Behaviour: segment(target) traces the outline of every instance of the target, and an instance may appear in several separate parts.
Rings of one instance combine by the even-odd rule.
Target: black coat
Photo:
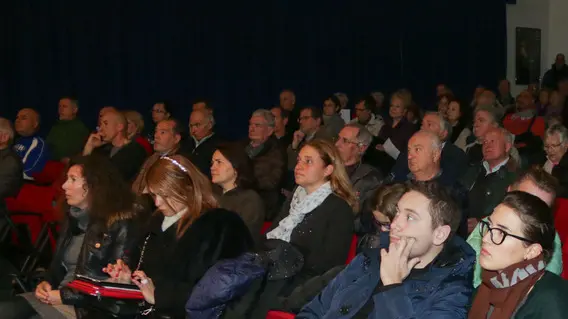
[[[163,232],[161,226],[163,219],[163,214],[154,215],[149,221],[147,230],[139,241],[139,248],[141,249],[146,238],[148,238],[140,269],[146,273],[153,281],[155,285],[155,306],[158,312],[167,314],[173,318],[185,318],[184,306],[193,288],[209,268],[221,259],[234,258],[248,251],[253,249],[253,242],[247,227],[237,214],[223,209],[214,209],[203,214],[189,227],[179,239],[176,239],[177,223],[171,226]],[[132,258],[131,266],[135,270],[138,259]]]
[[[183,141],[180,148],[180,154],[190,159],[193,164],[206,176],[211,180],[211,174],[210,170],[212,158],[213,153],[216,151],[217,147],[222,141],[220,137],[215,133],[196,147],[195,141],[191,136]]]
[[[93,154],[97,154],[109,158],[111,163],[115,166],[122,175],[125,181],[129,183],[133,182],[137,175],[142,165],[146,161],[147,154],[144,148],[139,144],[132,140],[131,142],[123,146],[114,156],[110,157],[110,155],[112,148],[112,144],[106,144],[94,149]]]
[[[333,193],[324,200],[322,204],[306,215],[302,221],[292,231],[290,243],[299,249],[304,257],[304,266],[302,272],[306,277],[320,275],[332,268],[344,264],[347,258],[353,234],[353,226],[354,216],[353,211],[346,201],[345,201]],[[290,205],[290,199],[284,205],[280,214],[273,223],[270,229],[271,230],[277,227],[280,221],[289,215]]]
[[[557,197],[568,198],[568,152],[564,154],[564,155],[560,161],[559,164],[554,166],[551,173],[558,180],[559,184],[559,188],[557,191]]]

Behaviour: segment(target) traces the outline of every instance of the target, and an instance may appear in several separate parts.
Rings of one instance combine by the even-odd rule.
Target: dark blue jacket
[[[300,319],[323,318],[329,319],[352,318],[372,297],[374,304],[374,309],[368,318],[385,319],[395,318],[399,319],[410,318],[417,319],[421,318],[452,319],[467,318],[468,307],[471,301],[472,291],[473,266],[475,261],[475,254],[472,248],[460,237],[454,236],[446,245],[444,249],[429,267],[429,271],[421,276],[406,280],[400,285],[395,285],[373,295],[380,281],[380,254],[378,249],[371,250],[360,254],[315,298],[303,308],[296,318]]]
[[[38,136],[30,136],[26,137],[21,137],[18,139],[13,147],[14,151],[19,155],[22,160],[24,167],[24,178],[29,179],[33,179],[32,175],[41,172],[50,157],[47,144],[45,143],[44,139]]]
[[[189,299],[186,304],[186,310],[187,318],[196,319],[216,319],[221,317],[228,303],[244,295],[249,289],[255,280],[262,279],[265,273],[265,268],[252,253],[246,253],[235,259],[228,259],[220,261],[210,268],[193,289]]]

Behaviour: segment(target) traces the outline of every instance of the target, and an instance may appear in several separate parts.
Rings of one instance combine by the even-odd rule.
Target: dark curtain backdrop
[[[506,71],[506,39],[505,2],[492,0],[461,1],[449,0],[300,1],[294,0],[250,1],[184,1],[116,0],[112,1],[30,0],[11,0],[0,3],[0,43],[0,115],[12,119],[20,107],[37,107],[43,118],[44,135],[57,116],[57,101],[60,96],[71,94],[79,97],[81,118],[91,127],[95,126],[98,109],[105,105],[138,110],[149,120],[152,102],[166,98],[176,105],[177,117],[186,123],[193,99],[205,98],[214,104],[219,130],[224,136],[241,137],[246,135],[247,120],[254,109],[276,105],[281,88],[290,88],[297,92],[298,104],[321,104],[326,95],[342,90],[352,97],[375,90],[390,92],[401,87],[411,88],[420,104],[427,108],[431,105],[436,83],[445,82],[465,98],[469,98],[475,86],[480,83],[493,87]]]

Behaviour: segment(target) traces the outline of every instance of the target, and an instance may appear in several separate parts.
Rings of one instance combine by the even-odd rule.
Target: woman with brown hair
[[[147,191],[153,198],[159,213],[150,218],[147,228],[139,242],[140,257],[128,265],[120,260],[114,265],[108,265],[105,270],[113,276],[126,280],[132,278],[132,282],[139,287],[149,308],[168,315],[173,318],[185,318],[184,306],[195,286],[209,268],[219,260],[235,258],[252,249],[253,243],[250,233],[241,218],[235,213],[217,208],[218,204],[213,194],[209,180],[187,159],[179,155],[168,157],[162,157],[153,164],[146,175]]]
[[[88,303],[89,298],[65,286],[77,275],[82,275],[99,280],[104,280],[110,277],[101,270],[106,264],[120,258],[128,260],[127,252],[130,250],[129,239],[134,229],[133,195],[130,191],[130,187],[125,183],[114,166],[109,164],[107,159],[91,155],[71,160],[66,175],[66,180],[62,187],[65,195],[65,201],[63,209],[65,213],[58,241],[51,265],[43,276],[44,280],[37,285],[35,292],[22,294],[12,300],[0,304],[1,318],[76,318],[76,307],[79,314],[84,312],[81,308]]]
[[[349,179],[339,153],[333,144],[327,141],[317,139],[306,144],[300,151],[294,173],[297,186],[293,193],[293,197],[285,203],[280,214],[273,223],[271,229],[266,235],[267,239],[280,239],[293,245],[301,252],[304,258],[303,277],[310,277],[322,274],[333,267],[344,264],[347,258],[353,233],[354,209],[358,204]]]

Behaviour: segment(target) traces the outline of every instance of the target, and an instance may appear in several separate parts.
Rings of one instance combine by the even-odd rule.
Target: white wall
[[[512,84],[512,92],[514,96],[527,86],[519,86],[515,85],[515,56],[516,40],[515,29],[519,27],[536,28],[541,29],[541,76],[549,69],[554,60],[556,53],[563,53],[568,55],[568,36],[565,35],[568,28],[568,19],[565,17],[568,12],[568,0],[517,0],[517,4],[513,5],[507,5],[507,78]]]

